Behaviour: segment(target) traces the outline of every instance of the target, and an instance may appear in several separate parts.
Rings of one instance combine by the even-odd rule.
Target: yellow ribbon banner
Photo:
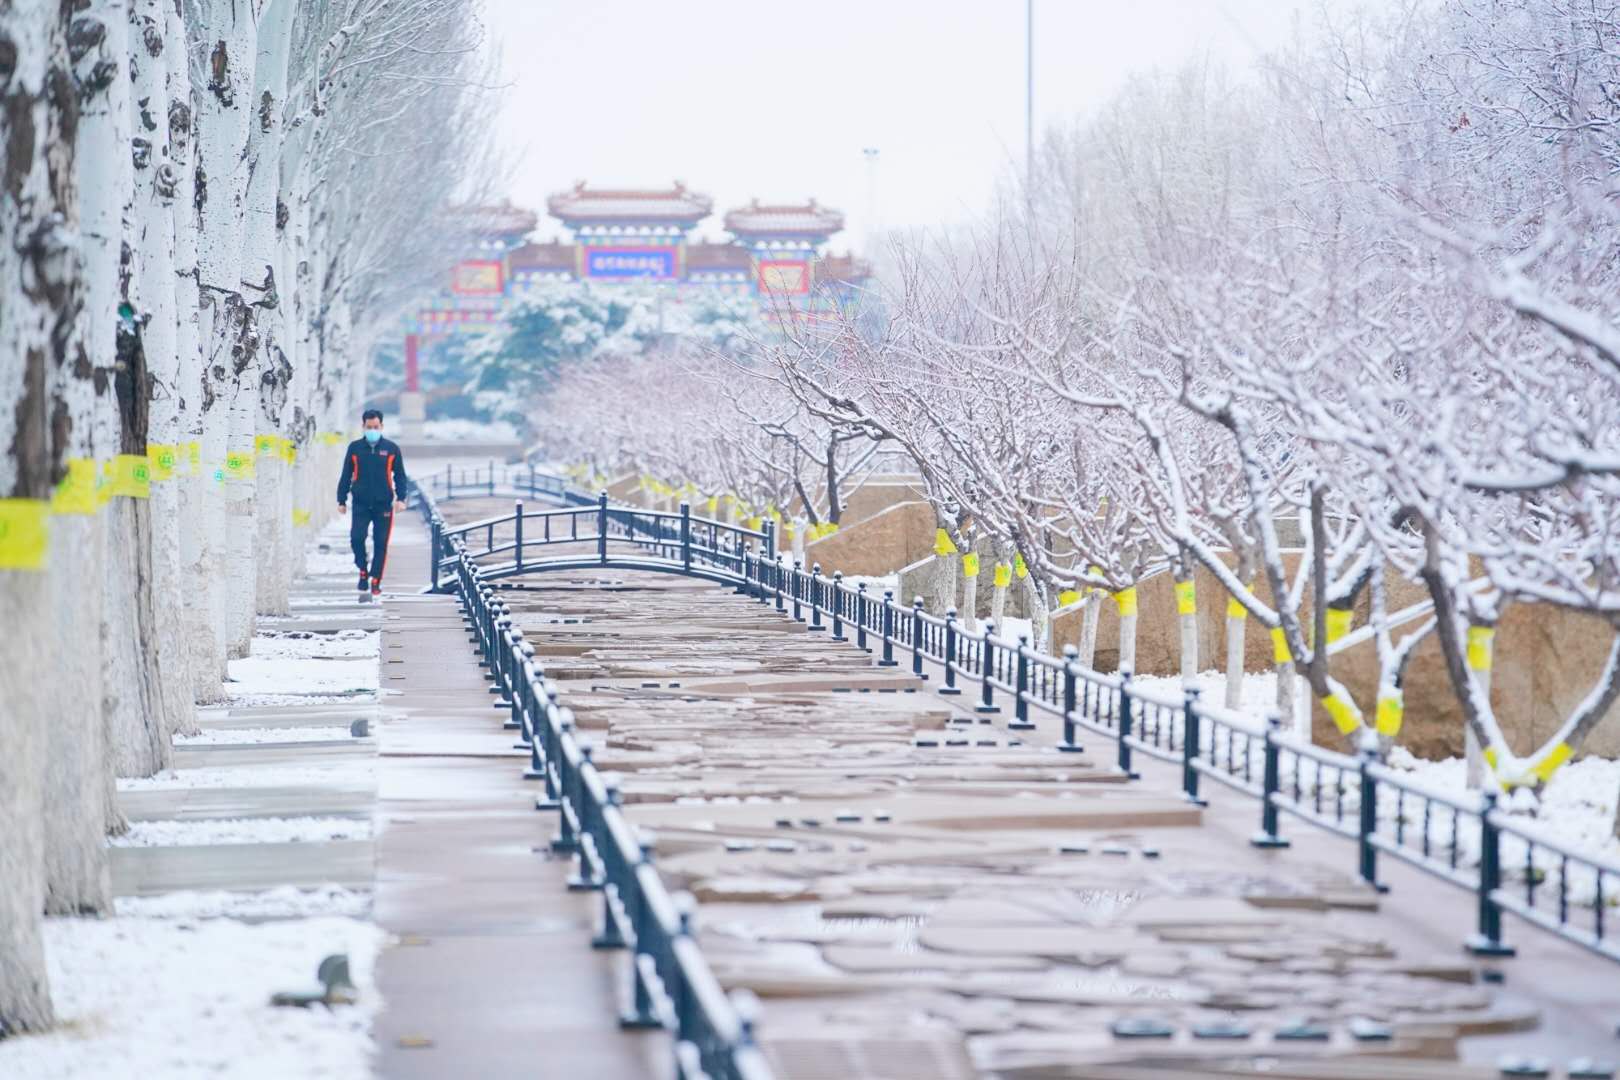
[[[1382,736],[1393,737],[1398,734],[1402,726],[1404,714],[1404,701],[1400,695],[1382,695],[1377,699],[1376,716],[1376,731]]]
[[[1014,573],[1017,578],[1021,580],[1027,577],[1028,571],[1024,558],[1021,554],[1015,554],[1014,563]]]
[[[959,551],[945,528],[936,528],[936,533],[934,547],[934,553],[941,557],[955,554]]]
[[[1326,631],[1327,640],[1330,644],[1344,637],[1350,630],[1354,614],[1352,609],[1348,609],[1329,607],[1325,613]]]
[[[1324,709],[1332,719],[1341,734],[1348,734],[1360,727],[1360,720],[1353,705],[1338,693],[1332,693],[1320,699]]]
[[[1466,658],[1468,667],[1474,671],[1489,672],[1493,664],[1493,652],[1495,628],[1487,626],[1468,626],[1466,633]]]
[[[244,480],[253,478],[255,474],[254,460],[251,454],[243,451],[231,451],[226,454],[222,478],[230,480]]]
[[[67,463],[68,471],[55,490],[50,503],[51,513],[91,515],[97,512],[99,502],[97,493],[98,483],[96,463],[93,458],[70,458]]]
[[[1272,628],[1270,632],[1273,644],[1274,662],[1278,665],[1291,662],[1293,658],[1289,647],[1284,629],[1280,626]]]
[[[1012,578],[1012,565],[1002,562],[997,562],[994,566],[993,588],[1009,588]]]
[[[147,455],[150,471],[151,482],[164,482],[175,478],[178,459],[177,447],[171,444],[148,444]]]
[[[119,454],[107,463],[105,474],[107,482],[105,489],[107,497],[127,497],[144,499],[150,497],[151,468],[147,455]]]
[[[1560,742],[1554,746],[1542,760],[1531,767],[1531,773],[1544,783],[1550,779],[1554,772],[1571,758],[1572,750],[1566,743]]]
[[[1131,586],[1114,593],[1113,598],[1117,604],[1120,617],[1134,616],[1138,612],[1136,587]]]
[[[1060,592],[1059,597],[1059,607],[1066,607],[1079,602],[1083,596],[1078,590],[1065,590]]]
[[[1175,592],[1178,614],[1184,616],[1196,614],[1196,586],[1193,580],[1175,582]]]
[[[0,498],[0,569],[21,570],[39,570],[44,568],[48,546],[48,519],[50,504],[43,499]]]
[[[980,571],[980,556],[976,553],[970,552],[962,555],[962,570],[966,578],[978,578]]]

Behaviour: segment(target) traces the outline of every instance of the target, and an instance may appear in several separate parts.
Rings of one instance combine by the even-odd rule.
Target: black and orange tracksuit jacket
[[[397,445],[385,437],[372,444],[361,438],[349,443],[337,489],[337,503],[344,506],[352,493],[356,504],[369,507],[386,506],[405,497],[407,481],[401,450]]]

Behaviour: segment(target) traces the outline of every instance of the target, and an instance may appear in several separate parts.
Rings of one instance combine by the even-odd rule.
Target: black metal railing
[[[1133,683],[1130,672],[1105,674],[1082,667],[1072,647],[1060,658],[1034,650],[1026,637],[1009,641],[989,621],[969,631],[951,610],[941,617],[895,601],[891,590],[876,599],[862,582],[854,588],[775,554],[773,533],[736,529],[725,542],[662,526],[629,536],[622,515],[685,520],[688,515],[613,509],[603,495],[596,498],[601,534],[664,552],[663,569],[682,561],[817,630],[830,628],[891,668],[904,663],[921,679],[939,673],[942,694],[960,693],[960,682],[978,683],[976,711],[990,714],[1010,707],[1013,730],[1034,728],[1033,714],[1047,715],[1061,724],[1060,750],[1079,750],[1082,731],[1112,738],[1118,769],[1134,778],[1136,753],[1179,766],[1185,797],[1204,804],[1203,778],[1259,800],[1258,846],[1287,847],[1280,821],[1284,814],[1354,841],[1360,879],[1379,890],[1378,857],[1386,854],[1476,895],[1476,930],[1466,945],[1480,955],[1511,955],[1501,935],[1503,910],[1611,959],[1620,960],[1620,947],[1606,909],[1620,901],[1620,865],[1575,851],[1502,812],[1493,794],[1462,798],[1435,792],[1381,763],[1370,731],[1358,754],[1342,754],[1287,738],[1275,717],[1265,721],[1202,701],[1194,690],[1183,694]],[[458,528],[458,537],[488,526],[488,522]],[[585,495],[571,491],[562,497],[576,506]]]
[[[414,492],[424,515],[450,554],[446,559],[477,648],[519,742],[530,754],[526,776],[544,783],[544,794],[536,806],[557,810],[559,827],[551,848],[572,855],[576,864],[569,887],[598,891],[602,898],[601,928],[592,945],[631,952],[630,998],[619,1018],[624,1027],[663,1027],[675,1040],[676,1075],[689,1080],[770,1080],[772,1073],[752,1034],[757,1002],[744,990],[727,995],[711,971],[695,940],[691,919],[694,904],[687,893],[669,893],[655,867],[656,840],[625,818],[615,781],[592,764],[592,748],[576,732],[571,711],[559,703],[557,690],[500,597],[495,594],[465,542],[470,529],[445,530],[432,494],[420,487]]]

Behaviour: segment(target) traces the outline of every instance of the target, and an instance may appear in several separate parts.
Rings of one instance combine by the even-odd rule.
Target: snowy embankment
[[[48,1034],[0,1041],[0,1076],[92,1080],[132,1077],[215,1078],[356,1077],[371,1072],[373,1020],[381,1006],[371,975],[386,934],[370,921],[371,892],[331,885],[240,893],[212,889],[117,899],[110,919],[47,918],[44,929],[52,991],[60,1026]],[[333,791],[366,791],[375,785],[375,757],[366,753],[331,753],[330,743],[358,741],[336,702],[372,709],[378,683],[379,634],[355,628],[331,633],[268,630],[254,637],[250,657],[231,662],[230,708],[204,712],[202,733],[175,743],[193,761],[222,749],[234,764],[179,768],[152,777],[118,781],[120,792],[222,788],[307,787]],[[371,818],[297,816],[137,821],[111,844],[138,858],[142,849],[254,844],[282,847],[371,840]],[[271,1007],[270,997],[279,991],[317,992],[316,967],[332,954],[346,954],[358,994],[357,1004],[303,1008]],[[262,702],[282,707],[254,714],[255,727],[239,727],[243,705]],[[275,764],[242,763],[256,746],[273,752]]]
[[[1513,882],[1551,882],[1555,889],[1563,867],[1556,853],[1515,836],[1514,831],[1620,868],[1620,839],[1614,834],[1620,795],[1620,761],[1588,757],[1559,769],[1538,795],[1523,787],[1503,795],[1498,805],[1509,817],[1511,828],[1503,837],[1501,852],[1505,878]],[[1336,769],[1320,773],[1315,763],[1284,753],[1281,762],[1281,786],[1291,793],[1296,785],[1306,800],[1319,794],[1330,817],[1338,806],[1348,818],[1359,806],[1360,787],[1353,776],[1341,777]],[[1408,775],[1412,787],[1469,805],[1479,796],[1467,790],[1465,762],[1459,758],[1424,761],[1398,745],[1388,754],[1387,765]],[[1448,860],[1454,843],[1459,867],[1477,866],[1481,854],[1478,822],[1461,816],[1454,825],[1451,813],[1434,804],[1425,824],[1433,858]],[[1391,834],[1399,824],[1404,844],[1419,849],[1425,833],[1423,800],[1402,796],[1387,785],[1379,790],[1380,819]],[[1259,779],[1263,766],[1263,743],[1258,739],[1224,737],[1218,732],[1210,738],[1209,752],[1220,768]],[[1258,727],[1275,707],[1275,679],[1273,673],[1251,673],[1244,677],[1243,711]],[[1566,881],[1571,905],[1591,907],[1597,898],[1597,876],[1589,870],[1570,865]],[[1132,682],[1159,698],[1179,697],[1183,692],[1181,678],[1142,676]],[[1224,702],[1225,676],[1208,670],[1193,680],[1204,702]],[[1604,881],[1604,906],[1620,906],[1620,877],[1610,874]],[[1175,745],[1180,745],[1180,719],[1169,721]]]

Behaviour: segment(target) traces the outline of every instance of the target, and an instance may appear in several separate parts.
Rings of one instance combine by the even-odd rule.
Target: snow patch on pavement
[[[341,916],[248,925],[228,919],[180,919],[119,916],[111,919],[46,918],[44,932],[51,988],[60,1024],[54,1032],[0,1041],[0,1075],[47,1080],[120,1080],[136,1076],[183,1080],[191,1078],[350,1078],[370,1074],[375,1045],[370,1029],[381,1005],[374,983],[374,963],[387,935],[376,925]],[[277,991],[316,989],[315,970],[324,956],[346,952],[359,995],[358,1005],[304,1009],[270,1007],[268,998]]]
[[[367,819],[297,817],[287,818],[212,819],[208,820],[157,820],[134,822],[124,834],[111,838],[110,843],[117,847],[152,847],[242,844],[299,843],[370,839],[373,833],[372,823]]]
[[[248,766],[208,766],[165,771],[150,777],[117,779],[118,791],[182,790],[196,788],[314,786],[335,789],[370,788],[375,778],[375,757],[355,756],[306,765]]]
[[[175,747],[350,741],[355,738],[348,727],[339,725],[317,726],[234,728],[205,728],[196,736],[176,735],[173,740]]]
[[[115,898],[114,908],[117,915],[175,919],[225,917],[254,920],[304,918],[316,916],[364,916],[370,912],[373,898],[371,891],[349,889],[334,883],[314,888],[287,885],[256,892],[232,892],[221,890],[185,890],[153,896]]]
[[[374,658],[378,656],[380,635],[378,631],[355,628],[328,633],[294,630],[261,631],[252,639],[250,652],[251,658],[259,660],[320,658]]]

